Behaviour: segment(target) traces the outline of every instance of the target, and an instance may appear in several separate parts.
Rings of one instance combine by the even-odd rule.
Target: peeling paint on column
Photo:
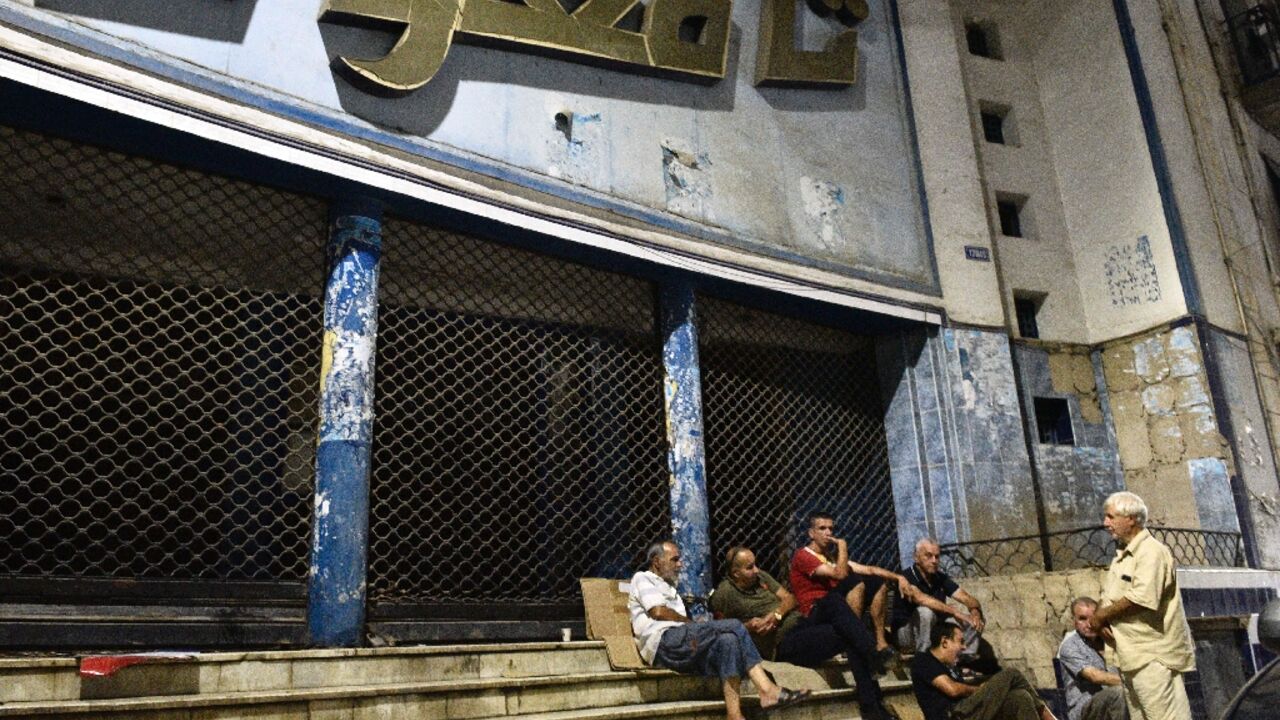
[[[700,369],[698,353],[698,339],[695,321],[695,296],[691,286],[682,283],[662,286],[661,295],[664,377],[670,500],[674,539],[681,548],[684,565],[679,582],[680,593],[695,598],[693,613],[705,612],[701,607],[711,590],[710,563],[709,513],[706,490]]]
[[[1207,530],[1229,532],[1239,532],[1240,528],[1231,489],[1228,467],[1223,460],[1216,458],[1201,458],[1188,461],[1188,467],[1194,493],[1197,501],[1196,505],[1201,528]]]
[[[688,142],[667,138],[662,143],[663,173],[667,210],[680,215],[709,222],[714,221],[707,202],[712,197],[712,189],[708,173],[711,163],[708,153],[696,151]]]
[[[363,631],[368,520],[368,491],[373,415],[374,354],[377,323],[377,292],[381,243],[380,212],[367,204],[354,204],[349,208],[333,210],[329,246],[329,274],[325,292],[320,401],[320,429],[317,448],[314,522],[308,596],[308,627],[311,644],[329,647],[359,645]]]

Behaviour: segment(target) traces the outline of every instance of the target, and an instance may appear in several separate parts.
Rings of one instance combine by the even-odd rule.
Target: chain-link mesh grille
[[[376,603],[489,603],[554,604],[577,599],[579,576],[625,576],[646,542],[670,530],[666,489],[660,353],[655,334],[653,288],[645,282],[393,219],[386,221],[379,325],[369,563],[370,599]]]
[[[837,533],[848,540],[852,560],[889,567],[896,565],[897,534],[879,390],[871,342],[856,335],[703,297],[699,303],[707,469],[714,562],[718,566],[727,547],[738,543],[755,550],[759,566],[785,582],[790,552],[807,541],[805,520],[810,512],[822,509],[835,517]]]
[[[316,200],[0,126],[0,424],[0,574],[35,576],[304,581],[310,530],[324,263],[325,207]]]

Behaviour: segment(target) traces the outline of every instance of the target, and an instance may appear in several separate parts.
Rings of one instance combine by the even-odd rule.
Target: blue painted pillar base
[[[664,382],[671,512],[674,539],[681,549],[684,565],[679,581],[679,590],[686,598],[691,614],[696,618],[707,616],[706,602],[711,590],[709,519],[705,473],[705,453],[703,439],[702,400],[697,331],[695,320],[695,298],[692,286],[686,283],[675,283],[662,286],[660,296],[663,341]]]
[[[381,210],[372,203],[336,204],[331,213],[328,274],[324,308],[324,340],[321,374],[319,434],[317,447],[314,522],[308,593],[308,628],[311,645],[325,647],[351,647],[361,644],[365,612],[369,482],[373,412],[373,371],[377,313],[377,290],[381,245]]]

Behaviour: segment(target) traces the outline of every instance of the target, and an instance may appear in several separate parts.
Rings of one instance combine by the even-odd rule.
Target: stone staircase
[[[202,720],[310,718],[316,720],[485,720],[503,718],[538,720],[621,720],[627,718],[661,718],[673,720],[718,720],[724,717],[717,680],[677,675],[663,670],[611,671],[602,641],[199,654],[186,657],[153,657],[104,677],[81,677],[77,658],[0,658],[0,718],[65,718],[115,720]],[[783,685],[814,688],[815,700],[769,715],[776,720],[852,720],[859,717],[848,678],[833,664],[815,671],[771,662],[769,668]],[[891,705],[901,707],[903,718],[916,713],[907,682],[886,677],[882,682]],[[756,707],[754,698],[745,698],[744,708]]]

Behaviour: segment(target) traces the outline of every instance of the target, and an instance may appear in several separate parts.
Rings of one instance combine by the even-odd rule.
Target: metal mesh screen
[[[647,541],[669,531],[660,353],[654,326],[654,293],[649,283],[393,219],[386,221],[379,325],[369,559],[369,593],[374,603],[451,604],[513,602],[528,606],[576,600],[579,576],[627,576]]]
[[[805,520],[810,512],[822,509],[835,517],[837,535],[848,540],[851,560],[888,567],[896,566],[897,533],[874,351],[868,340],[848,333],[703,297],[699,303],[706,453],[714,564],[722,561],[722,551],[737,543],[754,549],[760,566],[785,583],[790,553],[807,541]]]
[[[325,209],[320,201],[0,126],[0,481],[0,574],[31,576],[303,581],[307,571],[321,331]]]

